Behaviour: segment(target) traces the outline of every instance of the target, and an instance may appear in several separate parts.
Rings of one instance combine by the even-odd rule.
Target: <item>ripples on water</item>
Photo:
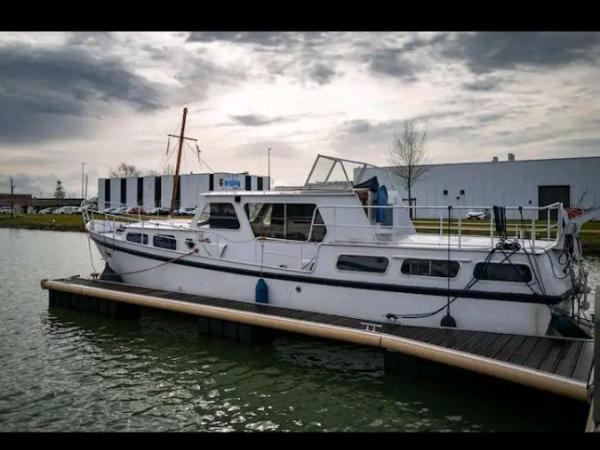
[[[276,337],[269,342],[248,344],[198,336],[194,321],[188,318],[154,314],[137,321],[117,320],[58,308],[48,311],[47,293],[39,288],[39,279],[77,274],[85,276],[91,271],[86,239],[84,234],[0,229],[0,410],[0,431],[249,431],[260,430],[287,431],[400,431],[583,430],[587,406],[439,366],[406,359],[406,366],[395,375],[384,374],[381,354],[371,349],[290,335]],[[590,260],[592,286],[599,284],[600,260]],[[95,252],[96,267],[103,267]]]

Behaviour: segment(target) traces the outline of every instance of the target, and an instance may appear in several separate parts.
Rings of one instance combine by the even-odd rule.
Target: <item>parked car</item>
[[[44,214],[42,215],[50,214],[57,208],[46,208],[39,211],[38,214]]]
[[[140,214],[144,215],[148,214],[147,210],[145,208],[137,206],[138,207],[131,207],[126,210],[126,213],[129,214],[136,215]]]
[[[161,207],[157,207],[150,209],[148,212],[149,215],[168,215],[170,211],[169,208]]]
[[[177,209],[176,215],[187,216],[194,216],[196,212],[196,207],[188,207],[186,208],[182,208],[178,210]]]
[[[53,211],[52,214],[57,214],[61,215],[68,214],[76,214],[78,208],[74,206],[64,206]]]
[[[10,214],[12,212],[12,208],[10,207],[0,207],[0,214]]]
[[[115,208],[112,212],[112,214],[118,215],[119,214],[125,214],[128,208],[125,206]]]
[[[466,214],[466,219],[469,220],[475,219],[476,220],[483,220],[488,219],[490,218],[490,214],[488,209],[483,209],[485,210],[468,210]]]

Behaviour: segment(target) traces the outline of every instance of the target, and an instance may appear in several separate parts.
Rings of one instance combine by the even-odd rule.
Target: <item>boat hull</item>
[[[292,280],[280,279],[263,274],[268,287],[268,302],[272,306],[350,317],[375,322],[387,322],[412,326],[441,327],[440,321],[446,314],[447,297],[376,289],[327,285],[303,280],[301,276]],[[205,264],[201,267],[191,265],[162,262],[154,258],[119,250],[117,246],[110,248],[97,241],[99,249],[113,270],[119,274],[126,283],[140,286],[250,303],[255,303],[255,286],[261,277],[259,273],[245,274],[243,270],[233,271],[228,267]],[[458,298],[450,304],[450,313],[455,320],[458,329],[527,335],[546,335],[551,319],[551,312],[546,304],[520,301],[473,298]],[[428,313],[437,310],[441,311],[428,317],[388,319],[387,314],[404,315]]]

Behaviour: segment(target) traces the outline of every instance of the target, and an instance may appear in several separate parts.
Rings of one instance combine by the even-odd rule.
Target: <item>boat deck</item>
[[[271,328],[380,347],[392,352],[402,353],[473,371],[552,392],[581,400],[586,400],[587,386],[594,360],[594,340],[551,337],[540,337],[440,328],[430,328],[384,323],[379,323],[346,317],[302,311],[254,303],[245,303],[153,289],[119,283],[71,277],[57,280],[42,280],[42,287],[50,291],[50,304],[56,292],[70,295],[78,301],[92,302],[101,299],[134,304],[141,306],[176,311],[210,318]]]

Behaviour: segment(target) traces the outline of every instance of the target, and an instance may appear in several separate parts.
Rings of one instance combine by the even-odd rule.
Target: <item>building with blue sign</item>
[[[162,207],[169,208],[173,190],[173,175],[163,175],[161,176],[150,176],[115,178],[99,178],[98,183],[98,206],[101,212],[108,207],[123,206],[142,206],[146,208]],[[179,208],[197,207],[198,195],[203,192],[214,191],[234,190],[261,191],[270,189],[270,179],[265,176],[250,175],[249,173],[221,173],[181,174],[177,196]]]

